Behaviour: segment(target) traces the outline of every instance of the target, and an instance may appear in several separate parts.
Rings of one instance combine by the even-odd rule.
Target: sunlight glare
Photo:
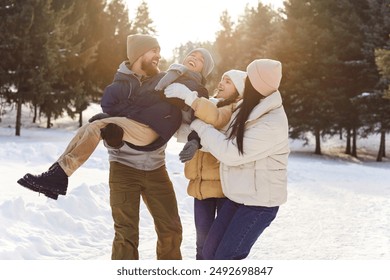
[[[173,49],[189,41],[195,42],[200,41],[202,42],[215,39],[216,32],[221,29],[219,21],[223,11],[227,10],[233,22],[237,22],[238,17],[242,15],[247,4],[251,7],[257,6],[259,0],[248,0],[244,1],[228,0],[219,1],[201,0],[194,1],[172,0],[163,1],[159,0],[144,0],[148,5],[150,16],[158,33],[157,34],[158,39],[161,46],[161,53],[164,58],[170,58],[173,53]],[[131,19],[133,19],[135,15],[137,7],[142,3],[142,0],[127,0],[127,3]],[[283,7],[283,0],[261,0],[266,5],[270,4],[275,9]]]

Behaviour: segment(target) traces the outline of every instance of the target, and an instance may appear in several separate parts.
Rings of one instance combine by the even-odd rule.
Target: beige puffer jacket
[[[209,153],[198,150],[194,156],[191,160],[185,163],[185,168],[184,170],[186,178],[190,180],[187,190],[188,194],[200,200],[208,198],[219,198],[224,197],[221,186],[219,169],[220,165],[218,160],[213,156]]]
[[[187,191],[189,195],[194,197],[200,200],[210,198],[220,198],[224,197],[222,190],[220,178],[220,163],[211,153],[198,150],[190,161],[186,162],[184,171],[186,178],[190,180]],[[212,125],[218,129],[222,129],[230,120],[233,111],[235,107],[235,104],[228,105],[220,108],[216,108],[215,104],[204,98],[198,98],[193,103],[191,107],[195,110],[195,116]]]

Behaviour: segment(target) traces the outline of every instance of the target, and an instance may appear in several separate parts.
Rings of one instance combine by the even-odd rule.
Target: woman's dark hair
[[[243,95],[243,101],[235,110],[239,110],[236,116],[233,120],[229,128],[231,128],[231,132],[227,139],[232,139],[236,138],[238,149],[240,154],[244,154],[243,147],[243,140],[245,129],[245,124],[250,114],[253,109],[260,101],[264,96],[254,89],[254,88],[250,82],[248,76],[245,81],[245,89]]]
[[[227,99],[224,100],[217,103],[217,107],[223,107],[231,104],[235,102],[236,102],[236,101],[239,96],[238,92],[236,91],[234,94]]]

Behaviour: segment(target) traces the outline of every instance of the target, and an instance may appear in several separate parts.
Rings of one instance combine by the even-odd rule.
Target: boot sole
[[[56,200],[58,199],[58,194],[43,188],[41,186],[35,185],[31,183],[23,178],[22,178],[18,180],[17,183],[26,188],[33,191],[44,194],[47,197]]]

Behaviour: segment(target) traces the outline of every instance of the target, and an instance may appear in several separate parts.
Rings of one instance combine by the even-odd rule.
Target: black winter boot
[[[53,192],[49,190],[46,190],[35,185],[29,180],[28,181],[28,176],[34,176],[28,173],[24,177],[19,179],[17,182],[18,183],[24,187],[39,193],[43,193],[45,196],[55,200],[59,199],[58,198],[58,194]],[[26,177],[27,179],[25,179]]]
[[[65,195],[67,190],[68,184],[68,177],[64,171],[57,162],[49,170],[39,175],[26,174],[24,177],[18,180],[19,184],[29,189],[37,192],[42,193],[48,197],[54,199],[58,199],[58,194]]]

